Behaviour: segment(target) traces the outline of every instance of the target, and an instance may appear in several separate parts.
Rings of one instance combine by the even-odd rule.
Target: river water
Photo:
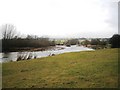
[[[83,46],[80,46],[74,45],[70,47],[62,46],[55,46],[55,48],[48,50],[44,51],[40,51],[28,52],[14,52],[4,53],[0,53],[0,62],[4,62],[15,61],[17,60],[18,55],[27,54],[32,54],[32,55],[37,57],[38,58],[50,56],[50,55],[54,54],[57,55],[55,54],[60,54],[70,52],[76,52],[83,51],[94,50]],[[65,49],[60,49],[60,48],[64,48]]]

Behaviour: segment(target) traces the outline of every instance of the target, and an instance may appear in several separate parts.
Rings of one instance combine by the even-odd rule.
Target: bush
[[[112,48],[120,48],[120,35],[118,34],[114,34],[110,39],[110,43]]]

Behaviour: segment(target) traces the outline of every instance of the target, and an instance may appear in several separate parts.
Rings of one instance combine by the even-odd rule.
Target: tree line
[[[2,38],[0,40],[1,40],[0,42],[2,42],[2,52],[14,51],[20,49],[18,50],[25,48],[29,48],[34,47],[32,48],[36,48],[40,47],[38,48],[43,47],[53,46],[55,45],[54,41],[49,40],[49,38],[45,37],[39,37],[35,35],[28,35],[25,37],[24,38],[20,36],[18,32],[16,30],[15,26],[10,24],[6,24],[2,26],[0,27],[2,28],[0,28],[2,32]]]
[[[2,45],[2,50],[0,46],[0,48],[1,52],[16,51],[24,49],[22,48],[26,49],[29,48],[27,49],[32,48],[39,48],[44,47],[55,46],[56,44],[57,43],[53,40],[48,39],[50,38],[44,37],[39,37],[36,35],[26,35],[26,37],[22,37],[16,30],[16,27],[14,25],[8,24],[6,24],[0,27],[1,35],[2,36],[0,40],[0,45]],[[114,34],[111,38],[105,39],[101,39],[101,40],[98,38],[90,40],[87,40],[87,39],[81,42],[79,42],[79,39],[70,39],[64,42],[63,45],[69,46],[72,45],[83,45],[88,47],[89,46],[90,46],[95,49],[100,48],[105,48],[109,46],[109,47],[114,48],[120,48],[120,35],[118,34]]]
[[[110,38],[105,39],[101,39],[95,38],[97,39],[92,39],[91,41],[87,40],[85,40],[82,42],[80,43],[85,46],[90,46],[91,44],[91,47],[95,49],[108,48],[120,48],[120,35],[119,34],[115,34]]]

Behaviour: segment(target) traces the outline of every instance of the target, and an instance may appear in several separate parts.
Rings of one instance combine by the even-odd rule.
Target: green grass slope
[[[3,63],[2,68],[3,66],[3,79],[2,77],[3,83],[2,82],[3,88],[48,88],[113,88],[118,86],[118,49],[106,49],[102,50],[90,51],[78,52],[66,53],[64,54],[53,56],[48,57],[39,59],[35,59],[28,61],[11,62],[7,63]]]

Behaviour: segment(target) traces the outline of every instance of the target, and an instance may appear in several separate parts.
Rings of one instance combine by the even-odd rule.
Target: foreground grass
[[[53,88],[96,88],[111,88],[117,87],[118,83],[118,49],[106,49],[104,50],[91,51],[79,52],[67,53],[59,55],[49,57],[38,59],[34,59],[29,61],[25,61],[13,62],[5,63],[2,65],[3,69],[3,88],[36,88],[34,87],[40,88],[44,87]]]

